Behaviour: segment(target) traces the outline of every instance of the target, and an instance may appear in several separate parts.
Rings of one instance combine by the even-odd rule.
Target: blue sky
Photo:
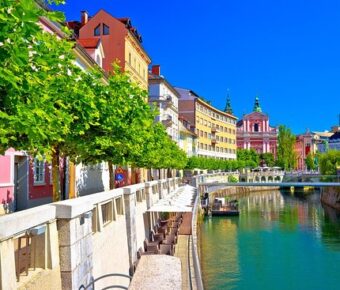
[[[313,131],[323,131],[338,123],[340,111],[340,1],[334,0],[218,0],[203,1],[199,0],[146,1],[112,0],[70,0],[57,9],[64,11],[68,20],[79,20],[81,10],[86,10],[92,15],[102,7],[116,17],[130,17],[133,24],[143,36],[143,45],[151,57],[154,64],[161,64],[161,73],[173,85],[192,89],[200,95],[212,101],[213,105],[220,109],[224,109],[228,88],[235,115],[240,118],[244,114],[252,111],[255,95],[259,96],[263,111],[268,114],[272,125],[283,124],[291,128],[294,133],[304,133],[307,128]]]

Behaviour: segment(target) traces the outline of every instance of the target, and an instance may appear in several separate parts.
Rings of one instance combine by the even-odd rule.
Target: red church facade
[[[277,153],[277,136],[278,132],[276,127],[271,127],[269,123],[269,119],[268,115],[264,114],[260,106],[258,98],[255,98],[255,104],[254,109],[252,113],[244,115],[242,119],[237,123],[237,149],[255,149],[256,152],[260,154],[263,153],[272,153],[276,159]]]

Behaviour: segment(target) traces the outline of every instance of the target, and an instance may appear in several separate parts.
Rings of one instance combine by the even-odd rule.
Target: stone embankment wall
[[[217,190],[210,193],[213,197],[221,197],[229,195],[240,194],[248,193],[252,192],[265,191],[279,190],[279,187],[277,186],[270,187],[266,186],[254,186],[248,187],[234,186],[230,186],[226,188],[217,189]]]
[[[137,250],[142,247],[144,239],[149,237],[149,232],[153,227],[158,217],[158,213],[148,213],[147,211],[154,203],[168,195],[179,187],[180,178],[172,178],[142,183],[82,197],[49,204],[18,212],[0,217],[0,290],[21,289],[71,289],[78,290],[81,285],[86,285],[92,280],[106,274],[113,273],[129,274],[137,259]],[[129,280],[125,278],[110,278],[109,283],[125,286],[129,285]],[[106,286],[107,280],[96,283],[96,288],[101,289]]]
[[[321,202],[325,204],[338,210],[340,210],[340,186],[335,186],[333,187],[326,187],[322,188],[321,195]]]

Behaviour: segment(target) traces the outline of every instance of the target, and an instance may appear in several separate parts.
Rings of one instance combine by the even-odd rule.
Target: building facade
[[[197,155],[197,136],[194,132],[194,129],[189,122],[182,117],[180,117],[179,122],[179,134],[180,134],[178,146],[186,153],[188,157],[195,156]]]
[[[156,118],[156,121],[163,123],[169,136],[177,143],[179,142],[179,131],[178,108],[178,102],[179,94],[173,87],[160,73],[160,65],[154,65],[149,75],[149,104],[157,107],[159,114]]]
[[[146,90],[148,89],[148,66],[151,62],[150,58],[142,46],[142,38],[135,27],[133,27],[130,18],[118,18],[114,17],[103,9],[101,9],[91,18],[86,11],[81,11],[81,21],[74,21],[68,22],[68,26],[75,31],[75,35],[78,37],[78,41],[82,41],[92,39],[100,39],[102,44],[105,57],[103,60],[103,69],[108,72],[113,71],[113,63],[118,61],[118,65],[122,68],[123,71],[128,72],[132,80],[142,88]]]
[[[296,169],[299,170],[307,170],[307,167],[305,161],[307,157],[308,154],[314,154],[316,150],[315,149],[315,139],[312,133],[308,131],[303,134],[296,135],[296,139],[294,147],[296,156]]]
[[[228,160],[236,159],[236,122],[237,118],[233,115],[217,109],[205,101],[194,92],[190,90],[182,88],[176,88],[180,95],[179,102],[179,115],[190,122],[194,131],[197,136],[197,156],[214,158]]]
[[[245,115],[243,117],[237,124],[237,149],[254,149],[258,154],[265,153],[272,153],[276,159],[277,151],[277,136],[278,132],[276,127],[271,127],[269,123],[269,119],[268,115],[262,112],[259,101],[258,97],[256,97],[253,112]]]
[[[323,140],[323,141],[318,143],[317,146],[318,150],[320,153],[324,153],[328,151],[329,150],[340,150],[340,129],[339,131],[330,133],[328,134],[332,134],[326,139],[328,140]]]

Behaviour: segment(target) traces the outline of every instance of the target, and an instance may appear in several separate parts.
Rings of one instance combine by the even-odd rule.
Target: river
[[[314,290],[324,290],[340,289],[340,214],[330,208],[322,207],[319,200],[321,195],[316,192],[307,195],[301,194],[297,196],[276,191],[250,193],[239,197],[240,217],[220,217],[206,218],[201,225],[200,241],[203,282],[206,290],[220,289],[275,290],[299,290],[303,289]]]

